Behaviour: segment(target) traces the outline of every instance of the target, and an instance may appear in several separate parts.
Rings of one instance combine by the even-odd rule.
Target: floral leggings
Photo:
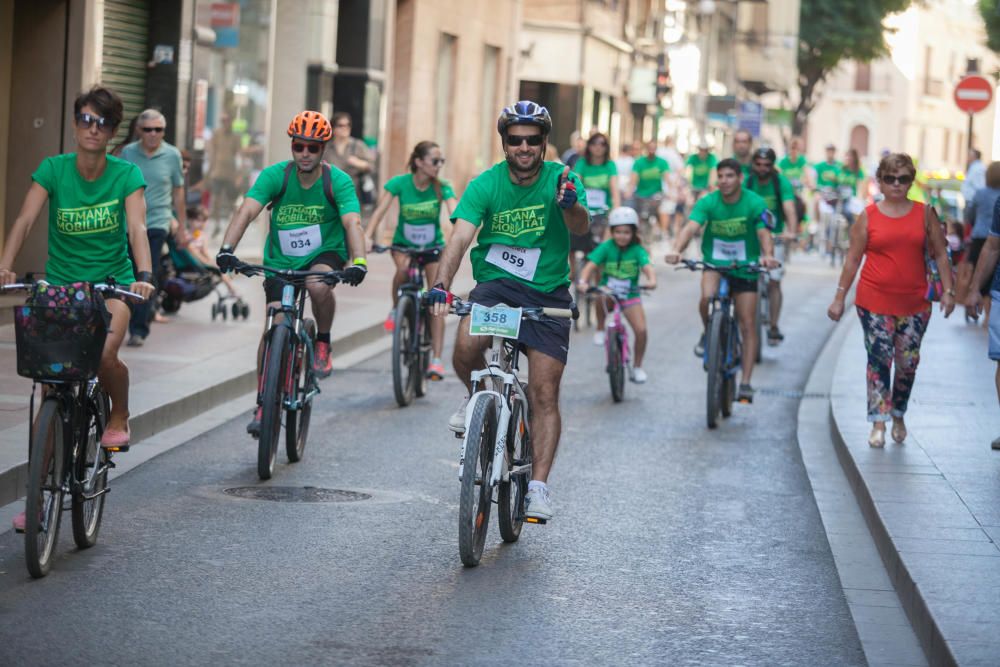
[[[931,316],[931,308],[917,314],[908,316],[882,315],[857,307],[864,333],[868,358],[867,373],[868,417],[869,422],[889,421],[891,417],[902,417],[906,411],[920,357],[920,345]],[[891,378],[891,367],[895,362],[895,379]]]

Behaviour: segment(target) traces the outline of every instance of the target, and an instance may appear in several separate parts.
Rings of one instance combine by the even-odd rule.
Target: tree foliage
[[[868,62],[887,54],[888,50],[884,37],[885,29],[884,20],[887,15],[905,10],[911,4],[911,0],[802,0],[800,14],[800,48],[798,58],[800,99],[793,121],[793,133],[800,134],[810,113],[818,102],[818,87],[843,60]]]
[[[984,22],[987,35],[987,46],[994,52],[1000,53],[1000,2],[997,0],[979,0],[978,5],[979,12]]]

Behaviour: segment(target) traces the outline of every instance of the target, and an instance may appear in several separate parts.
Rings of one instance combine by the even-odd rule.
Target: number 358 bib
[[[513,247],[500,244],[493,244],[486,255],[486,261],[524,280],[533,281],[541,254],[541,248],[525,248]]]
[[[286,230],[278,230],[278,234],[282,255],[293,257],[306,257],[316,252],[322,245],[322,233],[319,225],[311,225],[304,227]]]

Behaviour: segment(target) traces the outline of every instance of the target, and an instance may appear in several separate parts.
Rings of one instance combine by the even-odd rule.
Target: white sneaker
[[[596,346],[603,346],[605,343],[605,332],[602,330],[598,331],[594,334],[593,343]]]
[[[643,384],[647,381],[648,377],[644,370],[640,368],[633,368],[631,375],[631,379],[633,383],[639,384]]]
[[[457,433],[464,433],[465,431],[466,410],[469,402],[470,397],[465,397],[459,409],[450,417],[448,425],[449,429]]]
[[[525,497],[525,517],[547,521],[551,519],[553,515],[553,509],[549,492],[546,487],[542,489],[537,488],[529,490]]]

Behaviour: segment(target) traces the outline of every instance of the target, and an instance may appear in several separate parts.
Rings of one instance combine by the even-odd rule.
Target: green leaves
[[[979,12],[983,19],[985,25],[987,36],[987,46],[994,52],[1000,53],[1000,4],[995,0],[979,0],[978,5]]]

